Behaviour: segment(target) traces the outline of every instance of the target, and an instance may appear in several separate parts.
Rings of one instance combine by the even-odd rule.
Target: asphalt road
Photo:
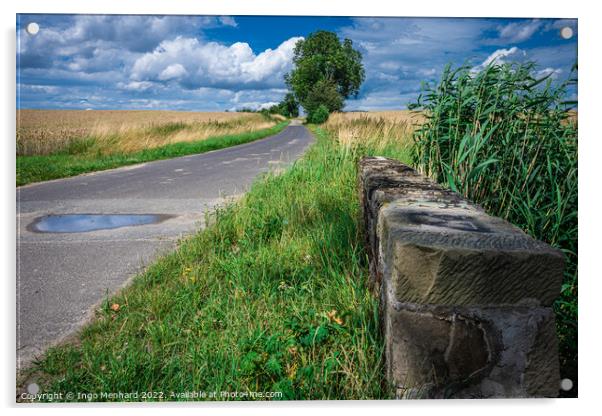
[[[17,370],[22,369],[48,348],[73,333],[92,317],[94,309],[109,295],[121,288],[148,263],[163,253],[173,249],[180,238],[202,227],[205,211],[244,193],[259,173],[281,169],[299,157],[314,139],[306,128],[294,123],[277,135],[250,143],[206,153],[137,165],[20,187],[17,192]],[[68,233],[39,233],[30,230],[36,219],[49,214],[166,214],[172,216],[160,223],[86,232]]]

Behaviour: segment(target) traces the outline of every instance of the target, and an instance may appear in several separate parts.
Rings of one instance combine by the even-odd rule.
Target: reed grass
[[[577,382],[577,239],[578,235],[577,208],[578,172],[577,167],[577,115],[571,108],[575,103],[566,100],[568,88],[577,82],[575,72],[565,82],[555,83],[550,77],[537,78],[534,63],[491,65],[477,73],[467,65],[457,68],[447,67],[437,85],[426,85],[421,95],[411,108],[420,110],[427,120],[415,131],[414,162],[423,172],[480,204],[491,214],[505,218],[534,237],[562,250],[567,260],[561,294],[554,306],[560,343],[561,375]],[[570,394],[577,394],[575,387]]]

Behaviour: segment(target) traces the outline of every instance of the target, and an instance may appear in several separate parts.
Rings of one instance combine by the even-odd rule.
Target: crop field
[[[108,169],[131,164],[206,152],[244,143],[278,133],[288,124],[285,118],[278,115],[266,116],[256,113],[149,111],[79,111],[57,110],[19,110],[17,114],[17,164],[16,181],[18,186],[34,182],[67,177],[93,171]]]
[[[421,122],[424,118],[419,112],[408,110],[387,110],[385,111],[356,111],[340,112],[332,114],[329,119],[330,122],[338,123],[344,121],[365,120],[363,119],[374,120],[378,120],[382,119],[388,122],[394,122],[398,123],[405,122],[409,124],[414,125]]]
[[[228,135],[264,129],[273,126],[276,122],[256,113],[152,111],[89,111],[67,110],[18,110],[17,115],[17,156],[46,155],[64,153],[68,154],[91,152],[105,154],[120,152],[131,152],[163,146],[169,144],[203,139],[221,135]]]
[[[355,147],[360,146],[377,150],[390,146],[399,146],[406,147],[412,144],[411,136],[416,127],[420,125],[424,118],[421,113],[405,110],[397,111],[357,112],[333,113],[323,127],[344,147]]]

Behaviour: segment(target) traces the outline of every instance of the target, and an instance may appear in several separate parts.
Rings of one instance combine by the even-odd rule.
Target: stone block
[[[430,201],[409,202],[405,200],[398,200],[383,206],[379,216],[378,232],[380,240],[380,256],[386,259],[392,290],[396,299],[401,302],[448,305],[481,305],[531,303],[549,306],[559,294],[563,276],[564,258],[562,252],[532,238],[516,227],[499,218],[493,217],[469,205],[434,203]]]
[[[398,397],[419,398],[557,397],[559,385],[559,368],[554,316],[551,305],[559,293],[563,276],[564,256],[560,251],[530,237],[507,221],[487,215],[482,208],[395,160],[371,157],[361,159],[359,166],[359,186],[366,246],[370,262],[370,284],[380,296],[380,310],[384,336],[387,379],[397,387]]]
[[[521,306],[473,307],[455,307],[435,305],[420,305],[393,301],[387,303],[384,315],[385,345],[387,378],[395,385],[399,398],[455,398],[554,397],[558,396],[559,368],[554,320],[552,308]]]

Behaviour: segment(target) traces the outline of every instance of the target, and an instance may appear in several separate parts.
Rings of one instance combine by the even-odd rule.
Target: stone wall
[[[486,214],[483,209],[395,160],[370,156],[359,162],[359,185],[366,240],[370,261],[370,285],[380,298],[381,320],[384,334],[387,378],[396,387],[399,398],[556,397],[559,389],[559,367],[554,316],[551,305],[560,291],[564,264],[563,253],[534,239],[506,221]]]

